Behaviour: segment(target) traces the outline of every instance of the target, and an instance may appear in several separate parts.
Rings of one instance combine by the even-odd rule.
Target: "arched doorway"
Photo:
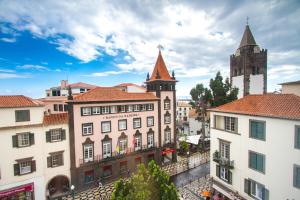
[[[50,199],[53,199],[61,196],[64,195],[69,192],[70,184],[69,186],[69,181],[67,177],[62,175],[58,175],[60,176],[56,176],[49,181],[47,188],[47,197],[48,195]]]

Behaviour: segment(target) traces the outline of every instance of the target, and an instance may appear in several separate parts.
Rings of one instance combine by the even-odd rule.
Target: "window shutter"
[[[34,145],[35,141],[34,140],[34,133],[29,133],[30,143],[30,145]]]
[[[64,165],[63,154],[61,154],[59,158],[59,165],[62,166]]]
[[[52,167],[52,157],[50,156],[48,157],[47,158],[47,167],[50,168]]]
[[[228,171],[228,183],[231,184],[232,184],[232,173],[229,169]]]
[[[31,162],[31,172],[37,171],[36,170],[36,162],[37,161],[33,160]]]
[[[12,137],[13,147],[18,147],[18,142],[17,135],[13,135]]]
[[[263,200],[269,200],[269,190],[265,188],[263,190]]]
[[[218,165],[216,165],[216,176],[219,177],[220,177],[220,166]]]
[[[247,179],[244,179],[244,192],[248,194],[249,196],[250,192],[250,186],[251,182]]]
[[[66,130],[65,129],[61,129],[61,140],[66,140]]]
[[[50,131],[46,131],[46,142],[51,142],[51,132]]]
[[[16,176],[20,175],[20,171],[19,164],[14,164],[14,175]]]

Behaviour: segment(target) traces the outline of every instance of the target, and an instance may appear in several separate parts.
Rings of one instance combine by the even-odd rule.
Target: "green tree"
[[[142,164],[138,166],[138,170],[136,174],[134,174],[131,178],[126,181],[120,180],[115,183],[115,187],[110,200],[147,200],[145,199],[162,200],[172,199],[176,200],[179,199],[177,191],[175,185],[169,180],[169,175],[165,172],[157,165],[152,160],[148,165],[148,169]]]

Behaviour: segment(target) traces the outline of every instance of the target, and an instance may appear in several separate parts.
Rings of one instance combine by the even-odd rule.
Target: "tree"
[[[147,200],[145,199],[162,200],[172,199],[176,200],[179,199],[177,191],[175,186],[170,180],[169,175],[165,172],[157,165],[152,160],[148,165],[148,169],[142,164],[138,166],[138,170],[136,174],[132,177],[126,181],[120,180],[115,183],[115,187],[110,200]]]

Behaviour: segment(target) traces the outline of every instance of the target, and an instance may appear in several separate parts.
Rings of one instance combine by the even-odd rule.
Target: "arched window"
[[[164,123],[166,124],[170,124],[171,122],[171,116],[169,112],[168,113],[168,110],[164,116]]]
[[[172,140],[171,135],[171,128],[170,130],[169,126],[167,126],[164,131],[164,144],[167,144],[171,143],[171,138]]]
[[[170,110],[170,102],[171,104],[169,97],[167,96],[164,100],[164,110]]]

